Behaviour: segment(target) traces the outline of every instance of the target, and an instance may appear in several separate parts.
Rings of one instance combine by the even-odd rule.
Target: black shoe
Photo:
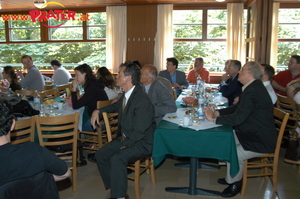
[[[87,159],[91,162],[96,163],[96,160],[95,153],[90,153],[87,155]]]
[[[238,181],[236,182],[231,184],[225,189],[224,190],[221,194],[221,196],[226,198],[233,197],[239,193],[241,191],[242,181]]]
[[[87,165],[87,161],[85,160],[80,161],[82,162],[77,162],[77,167],[79,167]]]
[[[220,180],[219,178],[217,182],[220,184],[224,185],[228,185],[230,184],[226,182],[225,178],[220,178]]]

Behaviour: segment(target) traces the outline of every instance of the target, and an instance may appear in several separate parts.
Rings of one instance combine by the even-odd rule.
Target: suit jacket
[[[176,83],[181,86],[183,86],[183,88],[188,88],[189,84],[187,80],[184,72],[177,70],[176,71]],[[159,76],[163,77],[167,79],[172,83],[171,77],[170,73],[166,70],[164,70],[159,72]],[[182,92],[181,91],[177,89],[178,91],[177,95],[178,95]]]
[[[269,95],[266,89],[261,80],[254,80],[251,84],[247,86],[241,95],[238,103],[230,107],[223,109],[219,110],[220,116],[216,118],[216,123],[219,124],[230,125],[235,127],[235,131],[239,141],[245,150],[261,153],[269,153],[274,152],[276,146],[277,134],[274,123],[273,112],[273,104]]]
[[[150,99],[141,86],[136,85],[129,99],[127,99],[127,103],[123,113],[122,112],[122,102],[125,94],[123,94],[119,100],[115,103],[105,107],[101,108],[99,114],[102,119],[102,112],[107,112],[112,113],[117,112],[119,113],[118,120],[118,136],[121,136],[121,129],[125,134],[129,141],[126,144],[130,146],[136,143],[136,142],[140,142],[144,147],[147,151],[148,150],[151,155],[153,143],[153,134],[156,128],[155,121],[155,116],[154,107]]]
[[[189,84],[187,80],[186,79],[185,73],[181,71],[177,70],[176,71],[176,83],[179,85],[185,87],[183,88],[188,88]],[[171,77],[170,73],[166,70],[164,70],[159,72],[159,76],[163,77],[167,79],[172,83]]]
[[[154,106],[155,110],[155,117],[156,125],[160,124],[159,123],[166,113],[171,113],[176,112],[177,108],[177,107],[174,100],[172,95],[168,92],[168,90],[159,80],[155,80],[151,85],[149,89],[148,95],[150,98]]]
[[[237,74],[232,80],[231,78],[226,81],[227,85],[224,85],[220,86],[220,92],[221,92],[223,97],[226,97],[228,100],[228,105],[230,106],[232,105],[235,98],[239,96],[242,92],[242,86],[243,86],[238,80],[239,74]]]

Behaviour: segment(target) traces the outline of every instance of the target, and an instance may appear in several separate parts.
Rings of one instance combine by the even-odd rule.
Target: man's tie
[[[122,113],[123,113],[126,106],[126,97],[124,95],[122,103]]]

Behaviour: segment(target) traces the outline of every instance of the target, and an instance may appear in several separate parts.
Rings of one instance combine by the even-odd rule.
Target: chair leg
[[[298,165],[298,174],[300,174],[300,165]]]
[[[247,185],[247,166],[248,162],[246,159],[244,162],[243,176],[242,183],[241,195],[244,195],[245,194],[245,190]]]
[[[140,193],[140,160],[137,160],[135,163],[135,171],[134,176],[135,174],[134,184],[136,197],[137,199],[141,198]]]
[[[263,164],[267,164],[268,163],[268,159],[266,158],[262,158],[261,160]],[[268,173],[269,167],[263,167],[263,172],[264,174]],[[264,177],[265,181],[268,181],[268,176],[266,176]]]
[[[151,164],[150,168],[150,172],[151,176],[152,184],[156,184],[155,170],[154,165],[154,161],[152,157],[151,157],[150,162]]]

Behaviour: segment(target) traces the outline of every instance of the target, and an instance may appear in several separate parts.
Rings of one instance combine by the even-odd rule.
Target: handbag
[[[296,164],[300,164],[300,138],[299,138],[295,136],[291,136],[291,139],[290,137],[289,141],[285,154],[284,159],[285,157],[285,161],[291,163]]]

